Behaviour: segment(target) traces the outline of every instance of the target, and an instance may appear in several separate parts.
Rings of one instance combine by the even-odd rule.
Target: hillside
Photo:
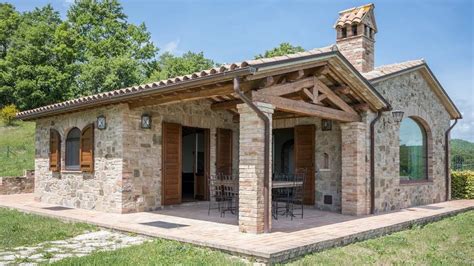
[[[474,143],[467,141],[459,139],[451,139],[451,143],[452,168],[455,170],[468,169],[474,170]]]
[[[35,151],[34,146],[34,139],[35,123],[31,122],[24,122],[18,121],[15,126],[7,127],[0,123],[0,176],[11,176],[22,175],[25,169],[34,169],[34,155]]]

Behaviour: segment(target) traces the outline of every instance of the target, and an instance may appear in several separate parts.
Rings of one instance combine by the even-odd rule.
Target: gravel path
[[[84,256],[97,251],[108,251],[144,243],[150,239],[146,237],[137,235],[132,236],[127,234],[104,230],[93,232],[80,235],[70,239],[54,241],[47,241],[31,247],[24,246],[6,250],[0,250],[0,265],[17,264],[24,264],[33,265],[42,262],[54,262],[69,257],[78,256],[76,257]]]

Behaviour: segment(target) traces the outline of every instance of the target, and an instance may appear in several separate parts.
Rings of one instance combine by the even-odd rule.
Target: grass
[[[158,239],[144,244],[129,247],[113,251],[97,252],[85,257],[77,257],[69,258],[53,263],[53,265],[242,265],[246,264],[240,258],[232,256],[222,252],[216,251],[206,248],[197,247],[190,244],[185,244],[169,240]]]
[[[407,265],[474,265],[474,211],[464,213],[423,226],[416,226],[412,229],[396,233],[390,235],[320,252],[308,255],[291,263],[293,265],[365,265],[369,264],[384,265],[402,264]]]
[[[395,264],[422,265],[474,265],[474,210],[465,213],[423,226],[415,226],[411,229],[386,236],[320,252],[311,254],[289,263],[291,265],[391,265]],[[168,240],[157,239],[155,241],[114,251],[97,252],[85,257],[76,258],[70,258],[56,262],[55,265],[184,265],[236,265],[245,264],[244,261],[221,252]]]
[[[57,219],[30,214],[26,214],[15,210],[0,208],[0,250],[5,250],[20,246],[30,246],[47,241],[67,239],[86,232],[96,230],[95,226],[82,223],[71,223],[63,222]]]
[[[0,176],[19,176],[23,175],[23,171],[27,169],[34,169],[34,157],[35,149],[34,145],[35,123],[33,122],[28,122],[16,121],[14,126],[6,126],[0,121]]]

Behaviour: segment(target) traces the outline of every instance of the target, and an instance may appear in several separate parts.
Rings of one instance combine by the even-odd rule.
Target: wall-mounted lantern
[[[322,131],[328,131],[332,130],[332,121],[330,121],[332,120],[322,119],[321,123],[321,127]]]
[[[393,112],[392,110],[392,115],[394,120],[396,123],[400,123],[402,121],[404,114],[404,112],[400,110],[394,110]]]
[[[143,114],[141,117],[141,128],[144,129],[150,129],[151,127],[151,116],[148,114]]]
[[[107,126],[106,121],[106,117],[103,115],[101,115],[97,117],[97,128],[101,130],[107,129],[106,128]]]

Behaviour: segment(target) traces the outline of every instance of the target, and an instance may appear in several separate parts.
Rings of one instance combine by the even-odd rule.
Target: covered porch
[[[235,126],[208,129],[195,120],[188,123],[169,123],[169,118],[162,116],[162,147],[161,206],[173,205],[183,202],[182,176],[183,132],[191,127],[202,130],[202,158],[194,157],[194,167],[200,167],[200,171],[194,171],[195,180],[194,185],[200,199],[209,200],[212,193],[209,181],[212,175],[233,175],[238,183],[238,224],[241,232],[261,233],[272,231],[272,178],[277,171],[293,172],[297,169],[304,169],[304,203],[311,209],[326,196],[318,192],[318,175],[329,169],[328,165],[336,161],[332,167],[334,182],[340,182],[334,197],[327,201],[339,201],[337,212],[352,215],[369,214],[370,204],[368,173],[368,129],[372,114],[388,106],[384,101],[338,52],[307,54],[297,58],[285,58],[269,61],[263,59],[243,63],[239,66],[230,66],[230,70],[244,68],[249,72],[195,87],[152,95],[140,100],[130,100],[129,105],[131,112],[155,105],[165,106],[170,105],[176,106],[190,102],[207,100],[212,112],[223,112],[231,116]],[[294,140],[293,161],[291,166],[282,167],[283,162],[279,161],[279,169],[275,169],[275,148],[273,129],[288,129],[292,131]],[[328,133],[332,137],[319,141],[315,131],[330,130],[332,126],[338,130]],[[220,74],[202,72],[202,77]],[[309,217],[305,217],[301,222],[311,224]],[[335,148],[331,150],[331,143],[336,143]],[[326,149],[317,151],[324,144]]]

